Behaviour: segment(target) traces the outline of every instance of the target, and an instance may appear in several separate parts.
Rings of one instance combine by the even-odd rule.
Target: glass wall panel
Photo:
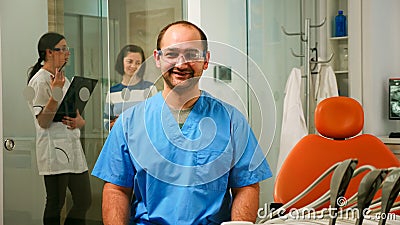
[[[134,44],[143,48],[146,57],[152,57],[152,53],[156,45],[157,34],[162,27],[171,22],[182,19],[182,5],[181,0],[166,1],[156,0],[145,0],[141,1],[131,0],[94,0],[90,1],[64,1],[64,27],[65,35],[71,48],[71,54],[69,62],[65,70],[68,78],[75,76],[83,76],[100,80],[85,110],[84,115],[86,122],[82,137],[90,173],[94,165],[109,131],[104,125],[103,117],[105,107],[107,107],[106,98],[111,86],[122,82],[122,76],[114,69],[118,53],[122,47],[128,44]],[[93,224],[101,223],[101,196],[103,181],[91,176],[92,198],[93,202],[87,216]],[[145,79],[155,83],[159,77],[157,73],[150,73]],[[162,83],[157,85],[162,89]]]
[[[100,152],[105,139],[106,133],[103,127],[103,113],[105,93],[107,88],[102,81],[107,80],[108,74],[108,56],[107,17],[107,4],[100,0],[90,2],[72,1],[64,1],[64,33],[71,51],[69,61],[65,68],[65,74],[71,80],[73,76],[80,76],[97,79],[98,83],[84,110],[83,116],[86,122],[85,126],[81,131],[81,140],[85,153],[90,173]],[[92,193],[92,204],[87,214],[88,223],[93,224],[101,224],[101,194],[103,182],[91,176],[90,178]],[[67,207],[71,206],[71,196],[67,194]]]
[[[291,68],[298,67],[300,63],[300,59],[291,55],[290,48],[297,52],[301,52],[301,46],[299,36],[293,37],[287,37],[282,33],[281,26],[293,32],[300,32],[300,6],[299,1],[289,0],[270,0],[266,1],[262,0],[251,0],[249,5],[248,16],[248,53],[252,60],[259,66],[270,86],[260,86],[253,76],[249,75],[250,82],[256,86],[256,89],[271,88],[273,95],[275,105],[270,105],[260,102],[259,96],[253,95],[250,96],[254,113],[259,106],[263,112],[267,107],[275,107],[276,113],[276,125],[275,130],[267,130],[271,115],[252,113],[252,127],[257,131],[263,131],[260,134],[260,140],[271,140],[270,137],[273,136],[272,142],[263,145],[268,148],[267,159],[275,174],[276,163],[278,156],[283,103],[285,84]],[[260,201],[261,205],[268,204],[272,202],[273,189],[274,179],[270,179],[261,183],[261,196]]]
[[[207,78],[218,77],[212,67],[226,66],[232,68],[232,75],[230,81],[216,82],[212,79],[203,79],[201,84],[204,89],[238,107],[248,118],[266,154],[271,167],[275,175],[279,148],[284,92],[286,82],[292,67],[302,67],[304,63],[302,58],[294,57],[291,52],[291,47],[297,54],[304,54],[304,48],[299,36],[286,36],[281,29],[281,25],[291,32],[302,32],[305,18],[310,18],[314,25],[320,22],[315,20],[316,8],[316,0],[223,0],[219,1],[201,0],[200,9],[189,9],[188,12],[194,14],[200,11],[200,18],[195,18],[199,24],[205,31],[211,42],[211,68],[203,74]],[[261,183],[261,196],[260,207],[273,202],[273,190],[274,178]],[[311,43],[315,43],[315,30],[313,30]],[[243,57],[232,52],[240,51]],[[223,86],[229,86],[231,90],[227,91]],[[224,48],[229,45],[230,52]]]
[[[286,83],[292,68],[301,68],[304,64],[303,58],[295,57],[292,53],[291,49],[296,53],[300,55],[304,54],[304,46],[299,35],[295,36],[288,36],[283,33],[282,27],[291,33],[299,33],[304,31],[304,19],[309,17],[314,25],[320,22],[315,21],[316,7],[316,1],[312,0],[247,0],[248,6],[248,55],[261,70],[271,89],[276,109],[276,126],[274,131],[269,130],[265,130],[272,121],[269,115],[255,113],[260,106],[261,112],[265,112],[267,108],[274,106],[263,104],[259,96],[250,93],[250,105],[253,112],[251,116],[253,129],[256,131],[262,131],[259,135],[261,141],[268,140],[268,149],[267,158],[276,177],[276,164],[279,152],[282,121],[284,95]],[[261,198],[260,203],[263,208],[265,204],[273,203],[273,190],[274,178],[261,183]],[[254,68],[249,66],[249,83],[254,84],[256,89],[263,89],[256,77],[252,76]],[[314,28],[311,35],[311,47],[315,47],[316,37]],[[302,87],[306,86],[304,77],[302,80]],[[271,143],[270,136],[274,136]]]

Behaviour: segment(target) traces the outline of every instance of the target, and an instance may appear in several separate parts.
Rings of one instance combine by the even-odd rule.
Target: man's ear
[[[153,55],[157,68],[160,68],[161,67],[160,62],[160,57],[158,53],[158,50],[156,49],[153,51]]]
[[[203,66],[203,70],[206,70],[208,68],[210,56],[210,52],[208,51],[207,51],[204,64]]]

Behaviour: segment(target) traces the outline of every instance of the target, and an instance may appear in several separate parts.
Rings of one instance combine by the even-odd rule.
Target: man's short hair
[[[181,25],[190,27],[194,28],[199,32],[201,39],[203,42],[204,51],[208,51],[208,45],[207,38],[205,34],[199,27],[194,24],[190,22],[181,20],[182,21],[177,21],[169,24],[162,29],[159,34],[157,40],[157,50],[161,50],[161,47],[160,47],[162,39],[163,38],[166,31],[172,26],[177,25]]]

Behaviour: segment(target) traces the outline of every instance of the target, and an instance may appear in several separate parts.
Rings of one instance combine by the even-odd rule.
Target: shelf
[[[336,75],[341,74],[348,74],[348,70],[343,70],[345,71],[334,71],[334,72]]]
[[[351,53],[349,43],[349,35],[337,37],[335,35],[335,19],[338,14],[338,10],[343,10],[344,14],[347,18],[347,25],[350,21],[347,15],[349,14],[348,9],[349,0],[326,0],[326,5],[321,5],[327,8],[323,9],[326,13],[327,23],[327,28],[323,37],[326,47],[325,51],[334,53],[333,57],[329,64],[334,71],[336,78],[338,90],[341,96],[349,96],[349,82],[348,80],[350,75],[348,57]],[[345,59],[345,52],[344,48],[347,48],[347,59]]]
[[[378,137],[383,143],[388,144],[400,145],[400,138],[390,138],[387,136],[380,136]]]
[[[331,37],[330,40],[347,40],[348,38],[348,36],[345,36],[341,37]]]

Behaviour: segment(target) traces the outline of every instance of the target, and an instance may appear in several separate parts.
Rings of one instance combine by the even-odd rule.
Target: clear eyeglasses
[[[175,48],[167,48],[162,50],[158,50],[158,54],[163,61],[170,64],[174,64],[178,62],[181,56],[183,57],[184,61],[185,62],[189,62],[204,61],[206,55],[206,51],[204,51],[194,48],[183,49]]]
[[[60,51],[64,53],[69,52],[70,52],[70,48],[65,46],[64,47],[58,48],[53,48],[52,50],[56,51]]]

